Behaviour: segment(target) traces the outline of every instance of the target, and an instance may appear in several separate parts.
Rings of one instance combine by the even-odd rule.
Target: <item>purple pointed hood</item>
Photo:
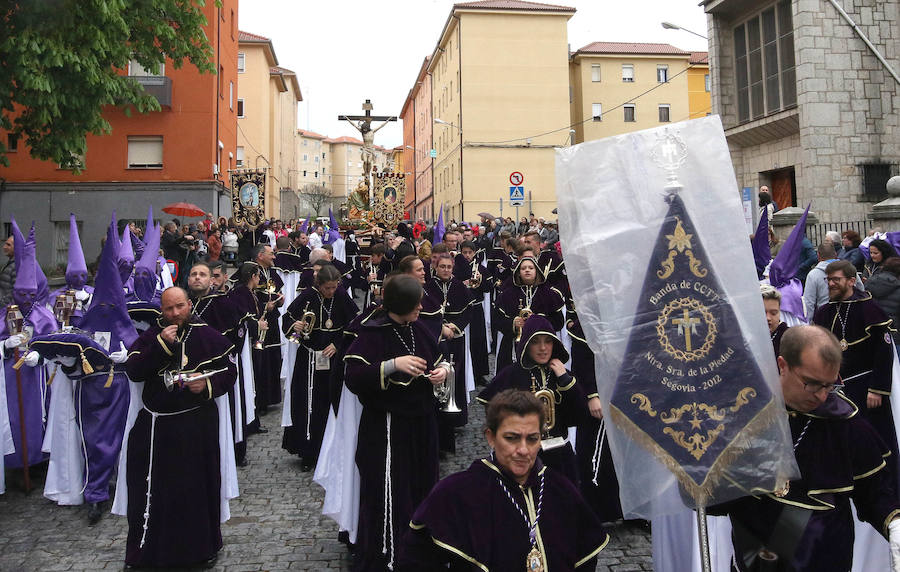
[[[111,332],[109,352],[119,351],[120,340],[128,349],[137,337],[137,333],[128,315],[122,282],[117,263],[120,255],[115,219],[114,217],[107,231],[107,239],[100,256],[92,301],[79,327],[91,333],[100,331]]]
[[[758,279],[762,280],[764,276],[763,272],[771,260],[771,248],[769,242],[769,235],[768,231],[769,227],[768,213],[768,209],[763,209],[760,220],[753,239],[751,243],[752,250],[757,271]]]
[[[302,224],[300,228],[300,232],[304,233],[308,233],[308,229],[310,220],[311,218],[311,214],[308,214],[307,218],[306,219]]]
[[[434,234],[432,243],[437,244],[441,243],[443,239],[443,235],[445,231],[444,227],[443,216],[443,204],[441,204],[438,220],[434,227]]]
[[[155,294],[157,283],[157,263],[160,240],[160,236],[159,227],[154,225],[147,228],[145,235],[146,241],[143,254],[135,265],[134,270],[134,287],[135,295],[140,299],[146,302],[151,300]]]
[[[156,226],[154,222],[153,215],[153,208],[151,204],[148,208],[148,213],[146,221],[145,231],[143,239],[144,244],[146,245],[148,238],[147,233]]]
[[[35,242],[26,241],[14,219],[12,219],[12,231],[14,238],[15,261],[17,273],[12,296],[15,303],[19,305],[22,312],[26,313],[31,309],[37,298],[38,287],[36,271]]]
[[[323,242],[326,244],[331,244],[335,242],[340,239],[339,226],[335,218],[331,207],[329,207],[329,229]]]
[[[121,242],[118,242],[119,248],[116,262],[119,270],[120,278],[123,284],[126,282],[131,275],[135,261],[135,256],[130,237],[130,229],[126,224],[122,233]]]
[[[129,235],[135,260],[139,259],[142,255],[144,250],[144,242],[135,234],[129,230],[128,235]]]
[[[780,288],[788,284],[797,273],[800,253],[802,249],[802,242],[805,235],[806,222],[811,204],[810,203],[784,243],[770,266],[769,279],[770,284],[776,288]]]
[[[36,302],[45,304],[49,303],[49,297],[50,293],[48,280],[36,258],[36,249],[35,226],[33,221],[26,242],[26,247],[30,242],[32,246],[32,257],[34,261],[35,273],[37,288]]]
[[[68,250],[68,261],[65,275],[67,287],[74,290],[82,290],[87,282],[88,273],[78,229],[75,213],[70,213],[70,226]]]

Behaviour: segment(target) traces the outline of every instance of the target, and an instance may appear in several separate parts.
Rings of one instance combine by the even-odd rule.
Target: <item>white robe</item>
[[[75,383],[64,374],[61,367],[50,365],[57,368],[52,385],[47,429],[42,449],[50,455],[43,496],[61,505],[83,505],[83,491],[85,484],[85,458],[84,439],[76,418]]]

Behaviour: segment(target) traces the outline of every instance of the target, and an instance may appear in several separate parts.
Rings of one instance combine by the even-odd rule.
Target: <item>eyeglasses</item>
[[[828,283],[839,283],[845,281],[850,279],[846,277],[826,277],[825,280]]]
[[[812,394],[817,394],[824,390],[829,394],[833,394],[844,388],[840,375],[834,383],[823,383],[818,380],[812,379],[795,373],[803,384],[806,391]]]

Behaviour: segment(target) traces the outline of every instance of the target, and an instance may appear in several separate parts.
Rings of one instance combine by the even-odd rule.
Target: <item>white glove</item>
[[[75,296],[76,300],[84,302],[90,298],[90,294],[84,290],[82,289],[83,290],[78,290],[75,292]]]
[[[109,356],[110,359],[113,363],[118,364],[124,363],[127,359],[128,352],[123,343],[120,340],[120,350],[110,353]]]
[[[892,572],[900,572],[900,519],[896,518],[889,523],[888,527],[891,558]]]
[[[73,366],[76,362],[75,357],[69,356],[58,356],[52,360],[62,365],[68,367]]]
[[[25,337],[21,334],[16,334],[9,337],[4,341],[4,347],[9,348],[21,347],[25,342]]]
[[[41,357],[39,353],[35,351],[31,351],[24,357],[24,364],[30,367],[33,367],[37,365]]]

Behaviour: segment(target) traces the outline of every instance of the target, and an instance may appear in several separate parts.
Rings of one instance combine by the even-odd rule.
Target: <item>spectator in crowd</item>
[[[871,276],[866,283],[866,291],[870,293],[875,301],[881,308],[893,321],[893,326],[896,330],[900,313],[900,276],[900,257],[892,256],[879,265],[878,272]]]
[[[760,193],[764,193],[769,196],[769,200],[773,206],[773,210],[776,211],[780,210],[778,203],[774,199],[770,190],[768,186],[762,185],[760,188]],[[771,218],[771,212],[770,215]]]
[[[875,239],[870,242],[868,247],[869,251],[869,260],[865,262],[862,278],[863,282],[867,284],[868,290],[868,280],[877,274],[882,270],[884,262],[888,259],[897,256],[895,249],[887,241],[880,239]]]
[[[834,247],[830,241],[826,240],[817,248],[817,256],[818,262],[816,266],[810,270],[806,278],[803,296],[804,305],[806,316],[812,317],[816,309],[820,306],[828,302],[828,286],[826,280],[825,268],[832,262],[837,259]]]
[[[3,245],[3,253],[7,256],[7,260],[0,271],[0,305],[8,305],[12,299],[12,291],[16,276],[16,268],[14,256],[13,237],[9,236],[5,241]]]
[[[220,237],[221,233],[217,226],[212,226],[207,240],[208,260],[213,261],[219,260],[223,246]]]
[[[771,197],[768,192],[761,189],[758,195],[759,209],[759,217],[761,218],[765,210],[766,212],[770,227],[771,225],[772,217],[775,211],[774,204]]]
[[[859,248],[861,241],[860,235],[855,230],[847,230],[842,233],[842,239],[843,251],[839,256],[839,260],[847,260],[855,266],[858,272],[863,272],[865,263],[863,255]]]
[[[825,232],[825,240],[829,240],[832,244],[835,250],[836,258],[840,258],[843,251],[843,247],[842,243],[841,234],[838,232],[833,230]]]
[[[227,263],[232,264],[236,264],[238,251],[238,236],[235,227],[229,225],[222,235],[222,244],[223,260]]]

